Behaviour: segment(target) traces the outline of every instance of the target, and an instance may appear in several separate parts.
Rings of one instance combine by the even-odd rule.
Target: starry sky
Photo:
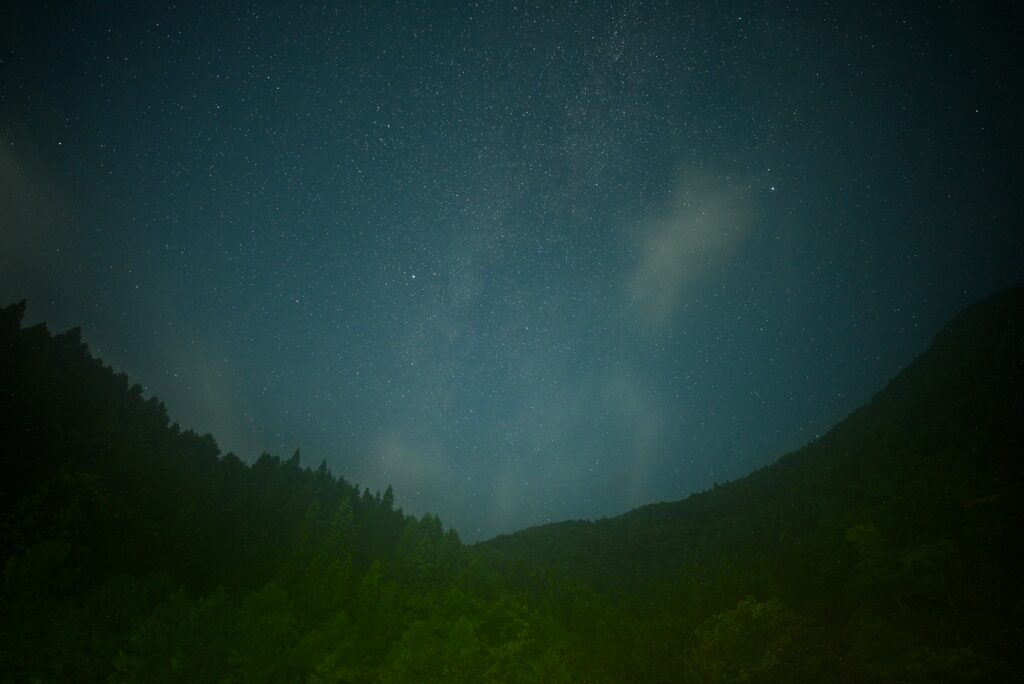
[[[92,350],[166,403],[173,420],[216,437],[221,448],[252,462],[265,451],[286,457],[300,447],[304,466],[326,460],[333,472],[374,491],[393,484],[397,503],[410,513],[434,512],[469,541],[551,520],[611,516],[652,501],[672,500],[746,474],[820,435],[886,384],[960,307],[1024,278],[1017,11],[975,2],[305,2],[12,2],[0,11],[0,304],[28,298],[30,323],[45,320],[56,331],[80,324]]]

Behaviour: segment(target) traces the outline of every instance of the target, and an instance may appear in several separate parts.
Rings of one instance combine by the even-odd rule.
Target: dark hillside
[[[468,548],[433,515],[417,520],[395,508],[392,492],[371,494],[320,468],[303,468],[297,452],[287,460],[265,454],[252,466],[219,451],[215,441],[171,425],[163,406],[89,354],[76,329],[54,336],[42,326],[21,328],[24,304],[0,310],[0,561],[0,679],[5,681],[614,682],[976,682],[1017,681],[1024,633],[1020,546],[1024,409],[1024,289],[1016,288],[969,308],[948,325],[922,355],[867,404],[818,440],[749,476],[681,501],[646,506],[610,520],[549,524]]]
[[[21,329],[24,303],[0,310],[0,562],[0,681],[354,681],[429,681],[435,671],[447,681],[480,681],[482,673],[493,672],[490,681],[560,681],[569,670],[559,654],[549,621],[530,612],[492,573],[472,564],[457,535],[430,515],[418,520],[394,508],[392,491],[373,494],[332,475],[322,464],[317,471],[301,467],[298,451],[287,461],[265,454],[250,467],[231,454],[222,455],[211,435],[200,436],[170,423],[163,405],[89,354],[76,329],[53,336],[42,325]]]
[[[553,524],[494,539],[483,545],[515,568],[544,566],[585,580],[643,615],[654,605],[689,625],[734,606],[746,595],[777,598],[822,626],[845,663],[858,662],[861,678],[895,676],[887,649],[902,643],[918,657],[922,678],[952,666],[941,658],[982,663],[1014,660],[1024,609],[1017,580],[1023,569],[1020,550],[1024,410],[1024,288],[999,293],[959,314],[935,339],[931,347],[872,400],[818,440],[750,476],[678,502],[646,506],[609,520]]]

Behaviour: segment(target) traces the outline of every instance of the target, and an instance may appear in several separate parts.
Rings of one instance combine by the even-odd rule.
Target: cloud
[[[32,275],[38,268],[40,260],[52,249],[63,203],[56,187],[39,158],[29,150],[17,156],[13,145],[2,145],[0,149],[0,242],[4,247],[0,252],[0,267],[8,274],[16,273],[22,277]],[[19,149],[32,147],[26,144]]]
[[[626,275],[623,289],[628,308],[648,329],[660,330],[673,321],[682,308],[691,289],[714,273],[733,253],[753,224],[753,209],[748,186],[726,178],[716,178],[705,173],[689,173],[682,176],[674,191],[662,207],[640,221],[635,234],[638,256],[636,264]]]
[[[403,505],[413,514],[432,513],[441,514],[446,523],[452,524],[452,508],[438,503],[444,501],[444,493],[452,488],[452,466],[440,442],[426,431],[411,429],[400,429],[392,427],[381,431],[372,449],[369,461],[362,464],[361,472],[356,471],[357,480],[374,489],[382,489],[391,484]],[[424,502],[433,502],[429,507],[429,512],[424,506]]]
[[[531,524],[537,524],[536,516],[531,516],[527,494],[530,490],[530,474],[519,464],[504,462],[492,479],[489,494],[489,509],[490,517],[487,522],[491,528],[502,532],[509,531],[523,525],[524,517]]]
[[[657,475],[666,452],[668,410],[663,401],[632,372],[625,368],[609,376],[604,387],[604,401],[609,415],[626,437],[621,455],[628,469],[622,476],[620,493],[622,505],[628,508],[637,506],[650,501],[656,489]]]

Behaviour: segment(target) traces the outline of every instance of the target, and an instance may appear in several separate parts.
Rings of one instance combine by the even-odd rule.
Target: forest
[[[395,505],[394,492],[363,489],[325,467],[303,468],[298,452],[287,458],[265,454],[251,464],[220,450],[213,436],[196,434],[172,422],[162,402],[90,354],[78,328],[54,335],[42,324],[25,327],[25,302],[0,310],[0,554],[0,680],[15,682],[987,682],[1016,681],[1022,666],[1024,599],[1020,540],[1024,419],[1024,288],[1013,288],[968,308],[943,328],[928,349],[872,399],[822,437],[744,478],[675,502],[652,504],[611,519],[554,523],[468,546],[435,515],[409,516]]]

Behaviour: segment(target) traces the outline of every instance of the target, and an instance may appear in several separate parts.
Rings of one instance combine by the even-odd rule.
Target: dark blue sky
[[[173,419],[215,437],[246,460],[301,449],[306,466],[326,460],[334,472],[375,490],[394,484],[397,502],[412,513],[436,512],[470,541],[547,520],[612,515],[651,501],[674,499],[742,475],[815,437],[883,387],[963,305],[1024,278],[1016,17],[985,3],[453,3],[185,3],[161,9],[153,3],[14,3],[0,10],[0,300],[29,299],[29,316],[58,330],[80,324],[94,351],[166,402]]]

